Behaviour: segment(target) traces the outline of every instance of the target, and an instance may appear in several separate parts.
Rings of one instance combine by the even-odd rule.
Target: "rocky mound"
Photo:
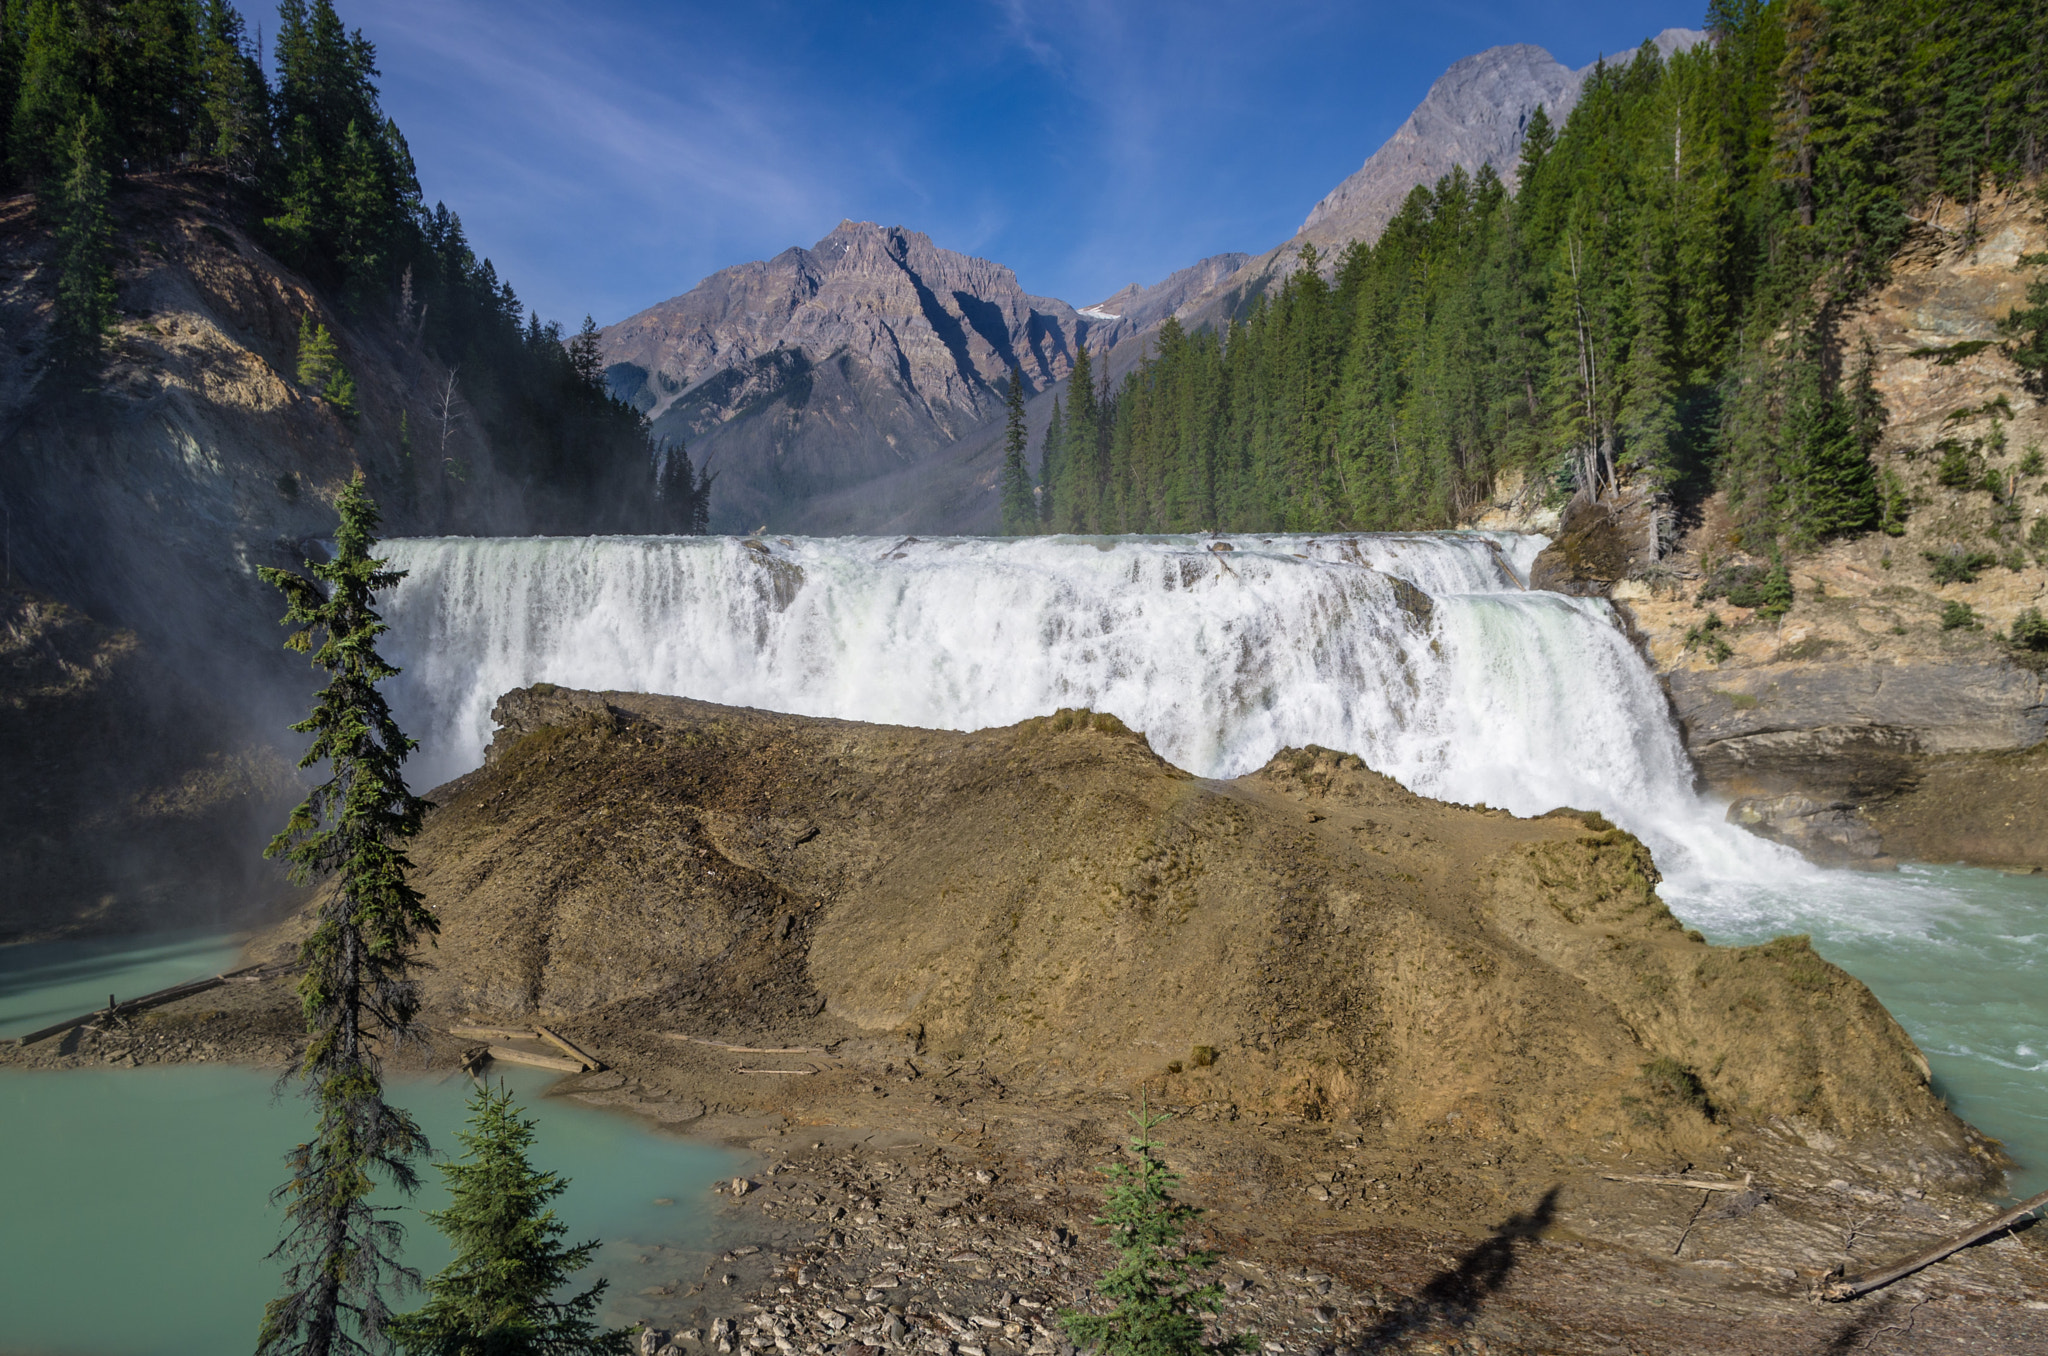
[[[841,1057],[875,1064],[927,1053],[1021,1093],[1085,1100],[1144,1086],[1200,1119],[1284,1116],[1399,1140],[1441,1134],[1564,1156],[1596,1148],[1692,1158],[1733,1148],[1746,1126],[1768,1123],[1831,1146],[1856,1140],[1904,1174],[1972,1175],[1968,1134],[1927,1089],[1925,1061],[1865,987],[1791,937],[1747,950],[1708,947],[1663,908],[1648,851],[1595,816],[1564,813],[1536,820],[1420,799],[1346,755],[1300,749],[1235,782],[1203,781],[1170,766],[1112,718],[1076,711],[968,735],[777,715],[662,697],[541,688],[508,694],[487,766],[445,787],[415,852],[418,883],[443,920],[429,991],[436,1011],[472,1021],[559,1020],[620,1057],[669,1061],[660,1030],[751,1047],[837,1046]]]

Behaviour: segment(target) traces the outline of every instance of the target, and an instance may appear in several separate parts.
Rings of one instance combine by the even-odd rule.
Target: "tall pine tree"
[[[380,1350],[390,1316],[383,1287],[416,1275],[397,1261],[402,1227],[370,1201],[379,1175],[406,1196],[419,1184],[413,1161],[429,1147],[410,1114],[385,1102],[380,1052],[415,1036],[419,994],[410,976],[418,943],[438,930],[433,916],[410,883],[405,843],[419,831],[426,804],[407,789],[401,766],[416,744],[399,729],[378,686],[399,672],[377,654],[376,640],[386,629],[374,607],[375,595],[403,578],[372,555],[379,518],[359,471],[342,490],[332,560],[307,564],[311,576],[265,567],[259,573],[287,599],[288,648],[305,653],[328,678],[311,715],[291,728],[313,737],[299,767],[325,766],[326,774],[272,842],[267,855],[284,857],[298,883],[328,882],[311,931],[298,950],[304,970],[298,989],[308,1040],[298,1071],[318,1114],[314,1137],[287,1156],[292,1176],[274,1195],[284,1208],[289,1230],[273,1255],[286,1258],[285,1294],[267,1304],[259,1335],[258,1356],[336,1356]]]

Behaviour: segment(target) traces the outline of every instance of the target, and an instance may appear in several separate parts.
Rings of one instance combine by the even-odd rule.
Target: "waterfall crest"
[[[807,715],[953,729],[999,726],[1068,706],[1108,711],[1147,735],[1160,756],[1201,776],[1232,777],[1259,767],[1281,748],[1312,743],[1348,751],[1423,795],[1535,814],[1563,805],[1601,810],[1648,840],[1669,874],[1708,867],[1717,879],[1797,866],[1790,854],[1727,826],[1692,793],[1692,771],[1656,680],[1602,601],[1526,591],[1521,582],[1542,538],[1465,532],[1329,536],[970,539],[602,538],[416,539],[387,542],[392,565],[409,573],[389,604],[390,656],[406,670],[393,691],[401,720],[422,742],[415,778],[435,782],[479,764],[497,695],[530,682],[665,693]]]

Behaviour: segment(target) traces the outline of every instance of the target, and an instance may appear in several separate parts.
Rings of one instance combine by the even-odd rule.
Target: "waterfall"
[[[1521,582],[1542,538],[1463,532],[1324,536],[971,539],[608,538],[422,539],[388,542],[392,565],[409,573],[388,604],[389,655],[406,670],[393,689],[400,721],[423,741],[414,777],[429,784],[477,765],[490,734],[490,707],[501,692],[530,683],[667,693],[786,712],[957,730],[1003,725],[1068,706],[1111,712],[1147,736],[1160,756],[1203,777],[1232,777],[1259,767],[1281,748],[1312,743],[1347,751],[1423,795],[1535,814],[1563,805],[1600,810],[1649,841],[1666,873],[1748,878],[1802,869],[1793,855],[1730,827],[1692,792],[1692,772],[1658,683],[1602,601],[1527,591]]]

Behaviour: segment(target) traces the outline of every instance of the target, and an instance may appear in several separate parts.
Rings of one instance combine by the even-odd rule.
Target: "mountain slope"
[[[1373,241],[1416,186],[1431,185],[1457,167],[1473,173],[1486,164],[1510,180],[1531,115],[1542,106],[1553,128],[1562,126],[1594,65],[1571,71],[1539,46],[1517,44],[1496,47],[1454,63],[1433,85],[1420,105],[1380,148],[1311,210],[1290,245],[1313,242],[1319,250],[1335,252],[1354,240]],[[1707,40],[1701,31],[1672,28],[1660,33],[1650,42],[1664,57]]]

